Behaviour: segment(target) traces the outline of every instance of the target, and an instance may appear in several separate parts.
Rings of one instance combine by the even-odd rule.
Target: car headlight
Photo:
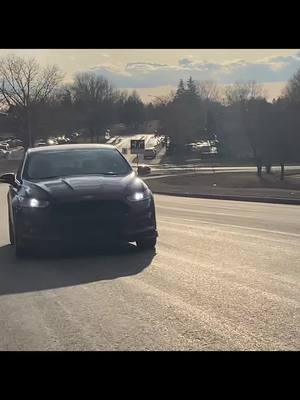
[[[150,199],[151,195],[151,191],[148,189],[147,189],[143,191],[137,191],[133,193],[127,197],[127,200],[134,202]]]
[[[23,207],[32,208],[45,208],[49,205],[49,201],[36,199],[37,198],[33,198],[21,196],[19,194],[18,199],[19,201],[21,206]]]

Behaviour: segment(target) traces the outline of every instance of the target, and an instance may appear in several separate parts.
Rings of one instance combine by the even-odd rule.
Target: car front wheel
[[[17,240],[14,245],[15,249],[15,256],[18,258],[24,258],[30,255],[29,250],[27,247],[26,247],[22,245],[21,246]]]
[[[24,258],[30,255],[30,249],[27,243],[26,246],[20,239],[17,233],[15,233],[14,238],[14,244],[15,256],[18,258]]]

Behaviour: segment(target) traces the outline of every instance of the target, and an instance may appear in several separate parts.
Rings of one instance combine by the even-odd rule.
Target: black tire
[[[20,258],[19,259],[28,257],[29,256],[29,252],[27,248],[23,246],[21,246],[17,244],[13,245],[15,246],[15,254],[16,258]]]
[[[17,235],[15,235],[14,238],[14,242],[15,256],[18,258],[24,258],[29,256],[30,254],[29,247],[24,245],[25,244],[21,244],[19,239]]]
[[[137,245],[138,248],[142,250],[150,250],[155,249],[156,244],[157,240],[156,236],[155,238],[147,238],[136,241]]]
[[[10,216],[9,219],[9,237],[11,245],[14,245],[15,242],[14,237],[13,227]]]

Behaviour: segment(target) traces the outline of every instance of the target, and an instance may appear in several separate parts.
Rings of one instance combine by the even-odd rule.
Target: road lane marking
[[[180,211],[189,212],[189,213],[193,212],[203,214],[210,214],[211,216],[212,212],[210,211],[205,211],[202,209],[186,208],[178,207],[166,206],[156,205],[157,210],[158,209],[160,208],[169,210]],[[235,213],[228,213],[220,212],[216,210],[216,211],[213,215],[227,216],[234,217],[240,217],[240,215],[238,215]],[[243,213],[242,218],[261,219],[261,217],[259,216],[254,216],[252,215],[248,216]],[[233,208],[232,211],[235,211]],[[266,217],[265,213],[264,216],[265,217]]]
[[[281,231],[271,230],[260,228],[249,227],[238,225],[214,222],[214,221],[209,222],[207,221],[203,221],[199,219],[192,219],[180,218],[180,220],[191,222],[195,222],[199,223],[199,225],[203,224],[225,226],[225,227],[238,228],[256,231],[267,233],[271,233],[283,235],[287,236],[300,237],[300,234],[294,233],[290,233]],[[194,227],[194,225],[182,224],[178,222],[170,221],[165,221],[160,218],[157,220],[160,222],[164,222],[179,225],[190,227]],[[179,217],[171,217],[165,216],[162,218],[170,218],[174,219]]]
[[[254,206],[253,203],[248,202],[241,200],[237,201],[233,200],[227,200],[211,198],[209,199],[205,198],[185,197],[181,196],[156,194],[154,193],[156,200],[157,205],[159,205],[159,202],[167,202],[169,205],[172,199],[172,203],[188,203],[188,205],[203,205],[203,203],[205,207],[212,207],[221,208],[227,204],[227,209],[229,204],[232,204],[231,210],[232,208],[236,209],[236,205],[246,208],[246,212],[249,206]],[[265,212],[265,208],[277,210],[276,209],[280,208],[281,213],[284,210],[292,211],[294,213],[297,208],[295,205],[274,203],[270,203],[256,202],[254,211],[261,211]],[[209,206],[207,203],[213,204]]]
[[[266,214],[266,210],[257,211],[257,215],[245,215],[245,214],[248,210],[237,209],[233,208],[229,208],[227,209],[232,211],[232,213],[225,212],[221,212],[217,208],[213,214],[212,211],[206,211],[201,208],[200,209],[190,208],[177,207],[167,206],[156,204],[156,209],[160,209],[158,208],[169,210],[179,211],[183,211],[189,213],[208,214],[213,215],[234,217],[238,217],[254,219],[261,219],[262,217],[265,219],[269,218],[273,219],[274,215],[273,214],[269,215]],[[285,223],[286,221],[285,216],[280,215],[280,219],[284,219]],[[237,210],[241,211],[243,215],[241,215],[236,212]],[[294,216],[293,215],[294,219],[296,218],[295,214]],[[276,215],[276,216],[278,220],[278,215]]]
[[[271,209],[280,207],[280,211],[289,211],[295,212],[295,206],[293,205],[282,204],[268,203],[255,203],[255,207],[253,203],[242,201],[225,200],[217,199],[213,199],[180,197],[172,196],[172,204],[181,205],[183,202],[190,206],[198,206],[204,207],[210,209],[214,209],[239,210],[245,212],[261,212],[265,213]],[[159,207],[160,203],[165,204],[165,203],[170,204],[170,196],[164,195],[155,195],[156,202],[156,206]],[[254,208],[248,208],[253,206]]]

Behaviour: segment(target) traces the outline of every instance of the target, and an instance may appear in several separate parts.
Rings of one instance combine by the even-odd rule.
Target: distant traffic
[[[107,131],[104,139],[105,143],[115,145],[130,163],[135,163],[139,158],[139,161],[146,161],[151,164],[159,164],[165,156],[172,155],[175,149],[175,145],[168,136],[161,135],[156,132],[142,134],[124,135],[112,135]],[[70,133],[62,133],[55,136],[43,137],[37,137],[33,142],[32,148],[38,147],[82,143],[87,143],[87,138],[82,133],[76,132]],[[24,142],[17,137],[4,137],[0,138],[0,160],[21,160],[24,154],[25,146]],[[219,143],[217,139],[215,140],[206,140],[185,144],[185,154],[193,154],[199,158],[215,157],[219,155],[218,148]],[[144,147],[142,152],[137,156],[130,147],[131,140],[140,140],[144,142]]]

